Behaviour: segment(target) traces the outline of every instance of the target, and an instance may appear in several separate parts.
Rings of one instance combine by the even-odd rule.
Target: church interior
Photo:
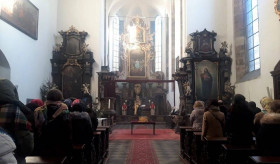
[[[1,148],[8,141],[10,146],[5,155],[0,152],[0,163],[81,163],[136,164],[149,163],[153,164],[186,163],[211,164],[222,163],[280,163],[280,54],[280,30],[280,0],[206,0],[81,0],[0,0],[0,141]]]

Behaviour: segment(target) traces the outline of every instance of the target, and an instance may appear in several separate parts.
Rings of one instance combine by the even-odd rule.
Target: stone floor
[[[150,140],[153,148],[158,159],[159,164],[177,164],[184,163],[179,156],[180,148],[180,141],[178,140]],[[111,140],[109,143],[109,157],[107,163],[110,164],[125,164],[128,156],[130,152],[130,146],[132,142],[132,140]],[[130,128],[130,124],[120,124],[122,125],[117,125],[113,127],[113,132],[114,130],[123,129],[128,129]],[[167,129],[168,127],[164,124],[157,124],[155,129]],[[152,128],[152,126],[148,124],[147,128]]]

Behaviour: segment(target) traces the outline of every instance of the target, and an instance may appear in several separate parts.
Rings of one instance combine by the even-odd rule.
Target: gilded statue
[[[185,96],[191,96],[191,92],[192,92],[190,85],[190,82],[188,81],[184,83],[183,84],[184,89],[185,93]]]
[[[134,115],[137,115],[137,111],[139,106],[141,105],[141,101],[139,96],[141,92],[141,84],[134,84],[134,91],[136,95],[136,98],[134,102]]]
[[[136,98],[134,102],[134,115],[137,115],[137,111],[140,105],[141,105],[141,101],[139,96],[136,96]]]

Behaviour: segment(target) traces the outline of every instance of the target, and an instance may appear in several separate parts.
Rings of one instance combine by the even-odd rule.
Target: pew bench
[[[102,157],[101,146],[102,142],[101,144],[101,132],[96,132],[98,131],[94,132],[93,133],[94,139],[93,143],[94,141],[94,144],[95,154],[96,152],[94,160],[93,164],[94,163],[100,163],[101,160],[102,162]]]
[[[280,156],[250,156],[249,159],[250,157],[250,162],[253,164],[277,164],[275,163],[279,164],[280,162]]]
[[[180,127],[180,149],[181,147],[180,157],[184,159],[185,160],[192,161],[193,157],[194,157],[193,140],[193,132],[201,132],[201,129],[194,129],[191,127],[186,126],[184,127]]]
[[[206,152],[205,150],[206,154],[207,161],[210,161],[210,163],[224,163],[222,147],[222,146],[220,145],[225,144],[229,141],[227,141],[227,137],[204,137]]]
[[[181,126],[179,127],[180,129],[180,157],[183,159],[187,158],[185,156],[186,147],[185,146],[186,139],[185,141],[186,135],[186,129],[192,129],[192,126]]]
[[[26,160],[26,164],[64,164],[67,158],[68,157],[52,157],[36,156],[28,156],[24,159]]]
[[[222,144],[222,146],[224,151],[225,157],[224,155],[225,161],[225,163],[227,164],[244,163],[249,161],[248,157],[251,156],[258,154],[258,151],[255,145],[238,145],[226,144]]]
[[[194,157],[192,162],[195,163],[202,163],[202,157],[201,159],[202,151],[203,143],[201,139],[202,132],[193,132],[194,140]]]

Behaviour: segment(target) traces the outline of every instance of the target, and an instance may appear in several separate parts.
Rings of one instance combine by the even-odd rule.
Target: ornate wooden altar
[[[102,66],[103,70],[104,71],[98,72],[98,89],[99,87],[98,95],[101,101],[106,101],[101,103],[105,107],[101,108],[105,110],[107,109],[108,98],[115,98],[114,108],[117,115],[122,115],[122,104],[126,102],[127,108],[127,114],[124,116],[133,116],[137,115],[137,108],[140,107],[142,111],[141,115],[150,115],[150,106],[151,102],[154,102],[156,109],[155,108],[156,115],[167,115],[169,114],[166,96],[168,91],[165,83],[172,82],[174,85],[174,80],[164,80],[164,73],[160,71],[155,72],[154,49],[153,34],[150,34],[150,30],[147,24],[148,22],[143,18],[136,16],[127,19],[124,23],[124,27],[128,27],[121,36],[122,44],[120,54],[120,61],[119,72],[110,72],[107,66]]]
[[[62,36],[63,40],[62,45],[58,45],[53,52],[53,59],[51,59],[52,69],[52,73],[53,81],[62,91],[65,98],[73,97],[78,98],[82,98],[84,93],[90,93],[92,72],[92,64],[94,63],[93,54],[92,52],[88,50],[87,46],[89,46],[85,43],[85,39],[87,35],[87,32],[80,32],[72,26],[68,31],[61,31],[58,33]]]
[[[214,43],[216,40],[216,35],[217,35],[214,31],[210,32],[205,29],[199,33],[198,31],[190,34],[191,40],[188,44],[185,50],[188,56],[179,60],[183,63],[183,67],[181,68],[173,74],[174,79],[178,82],[180,97],[180,106],[179,104],[180,111],[187,111],[184,113],[189,113],[191,112],[194,101],[199,100],[206,101],[212,99],[222,99],[225,104],[229,104],[234,93],[234,87],[230,84],[231,67],[232,59],[227,55],[227,43],[223,42],[218,55],[214,48]]]
[[[280,60],[279,60],[274,69],[271,73],[271,74],[273,77],[274,93],[274,99],[280,99]]]

